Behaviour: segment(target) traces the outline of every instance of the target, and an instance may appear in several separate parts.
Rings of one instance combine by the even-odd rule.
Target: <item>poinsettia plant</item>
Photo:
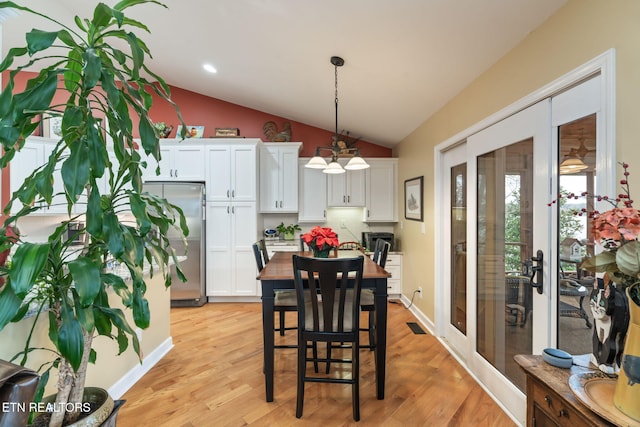
[[[339,246],[339,241],[336,233],[329,227],[314,226],[309,232],[301,235],[301,237],[308,246],[314,250],[320,251],[335,248]]]
[[[634,202],[630,193],[628,163],[620,163],[624,170],[620,183],[623,191],[614,198],[606,196],[590,195],[587,191],[580,194],[569,193],[565,196],[559,194],[558,198],[579,199],[580,197],[591,198],[595,201],[611,203],[612,208],[601,213],[598,209],[590,210],[583,208],[574,214],[581,216],[586,215],[591,221],[593,238],[595,242],[602,250],[595,255],[584,259],[579,268],[594,272],[603,272],[616,283],[619,288],[624,289],[640,281],[640,242],[637,238],[640,234],[640,211],[633,207]],[[635,288],[631,296],[636,303],[640,304],[640,296]]]

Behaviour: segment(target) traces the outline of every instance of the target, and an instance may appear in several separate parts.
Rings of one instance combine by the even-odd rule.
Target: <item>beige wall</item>
[[[434,240],[435,217],[434,212],[438,202],[434,198],[433,178],[434,162],[434,147],[527,95],[548,84],[611,48],[616,49],[616,157],[631,162],[632,193],[640,190],[640,146],[638,142],[640,131],[640,27],[640,0],[569,0],[566,5],[533,32],[515,48],[466,88],[443,108],[420,126],[394,149],[394,156],[399,157],[399,190],[402,195],[404,179],[425,175],[425,198],[424,215],[427,234],[420,233],[420,223],[404,220],[395,230],[401,242],[404,254],[403,291],[409,298],[419,285],[424,288],[424,299],[415,299],[414,303],[431,321],[435,320],[434,295],[434,254],[440,247]],[[635,166],[633,159],[639,159]]]
[[[116,341],[103,337],[97,337],[94,341],[94,348],[97,354],[97,360],[95,365],[89,365],[86,384],[109,389],[128,372],[140,364],[131,344],[125,352],[118,357],[118,346]],[[153,279],[147,280],[147,296],[151,312],[151,320],[150,327],[142,332],[141,348],[144,356],[150,353],[170,337],[170,295],[169,290],[165,289],[163,280],[160,274],[155,274]],[[5,329],[0,332],[0,359],[9,360],[24,347],[24,340],[33,324],[33,318],[24,321],[7,325]],[[53,348],[47,336],[48,326],[48,319],[46,315],[41,317],[31,346]],[[32,352],[26,365],[36,371],[39,365],[52,359],[51,354],[45,351]],[[52,374],[48,384],[46,394],[55,393],[57,375]],[[112,292],[110,299],[112,307],[122,307],[120,299]],[[130,311],[125,311],[130,324],[135,328]]]

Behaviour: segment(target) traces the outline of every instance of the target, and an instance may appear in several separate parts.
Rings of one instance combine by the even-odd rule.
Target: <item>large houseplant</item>
[[[164,80],[150,71],[145,64],[149,50],[133,31],[148,30],[144,24],[125,15],[126,8],[145,3],[164,4],[151,0],[124,0],[111,7],[99,2],[89,19],[76,18],[74,28],[13,2],[0,2],[0,8],[13,8],[45,18],[58,26],[58,31],[31,30],[26,36],[26,47],[11,47],[0,66],[0,71],[12,70],[0,98],[0,141],[4,150],[0,165],[4,170],[41,123],[44,113],[62,118],[62,131],[49,158],[23,182],[4,209],[5,220],[0,231],[0,251],[11,249],[11,260],[0,272],[7,281],[0,291],[0,330],[9,323],[22,320],[30,307],[36,309],[36,316],[48,316],[48,334],[57,357],[50,365],[58,368],[57,408],[84,408],[77,404],[82,397],[87,364],[97,358],[91,342],[96,334],[116,339],[121,353],[125,351],[130,342],[141,359],[139,340],[122,310],[110,306],[108,295],[114,292],[132,313],[135,325],[145,329],[150,323],[150,313],[145,294],[145,271],[159,269],[167,287],[171,284],[169,262],[178,263],[176,255],[168,243],[167,232],[175,227],[184,238],[189,232],[180,208],[142,190],[142,170],[146,165],[138,150],[159,159],[159,134],[149,116],[153,93],[174,106],[180,122],[184,124],[178,108],[170,99],[170,91]],[[28,216],[37,214],[62,196],[68,215],[50,234],[46,243],[36,243],[14,238],[6,231]],[[82,248],[72,257],[70,249],[74,236],[66,233],[68,222],[84,221],[87,238]],[[15,76],[26,67],[42,66],[21,93],[14,93]],[[54,411],[49,425],[61,425],[77,418],[80,413]],[[104,268],[113,261],[125,266],[131,278],[126,280]],[[31,349],[31,333],[26,339],[24,351],[16,356],[24,362]],[[106,138],[113,140],[114,161],[110,161]],[[56,193],[54,183],[57,178],[65,184],[62,194]],[[128,212],[135,220],[128,222],[118,214]],[[55,102],[53,97],[61,92],[66,101]],[[139,146],[134,140],[135,121],[139,135]],[[185,280],[178,265],[179,278]],[[42,376],[48,378],[48,369]]]

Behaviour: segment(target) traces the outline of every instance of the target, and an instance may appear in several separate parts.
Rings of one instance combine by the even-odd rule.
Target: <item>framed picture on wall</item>
[[[41,123],[41,136],[48,138],[60,138],[62,135],[61,127],[62,119],[62,115],[52,115],[52,113],[43,113]]]
[[[405,219],[419,221],[423,221],[423,176],[422,176],[406,180],[405,179],[404,192]]]

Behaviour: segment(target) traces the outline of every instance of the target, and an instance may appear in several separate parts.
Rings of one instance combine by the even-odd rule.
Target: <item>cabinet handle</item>
[[[235,207],[233,206],[231,210],[233,215],[234,213],[235,215]]]
[[[176,170],[178,169],[174,170],[174,177],[178,178],[178,170]]]
[[[343,195],[343,203],[346,203],[346,197],[347,196]]]
[[[231,207],[227,206],[227,211],[228,215],[230,212],[230,208]]]
[[[326,218],[326,210],[323,210],[323,217]]]
[[[544,399],[545,401],[548,405],[548,407],[551,407],[553,402],[552,401],[551,397],[548,395],[546,395]]]
[[[235,190],[232,190],[232,198],[235,198]]]
[[[170,177],[173,177],[173,171],[174,170],[170,169]]]
[[[562,408],[559,413],[559,417],[564,417],[569,418],[569,414],[568,411],[564,408]]]
[[[284,207],[283,206],[283,201],[280,201],[280,208]]]
[[[350,203],[350,196],[351,195],[347,196],[347,202]]]
[[[367,217],[370,217],[370,211],[371,210],[367,209]]]
[[[230,196],[230,192],[228,189],[226,193],[227,197],[228,199]]]

